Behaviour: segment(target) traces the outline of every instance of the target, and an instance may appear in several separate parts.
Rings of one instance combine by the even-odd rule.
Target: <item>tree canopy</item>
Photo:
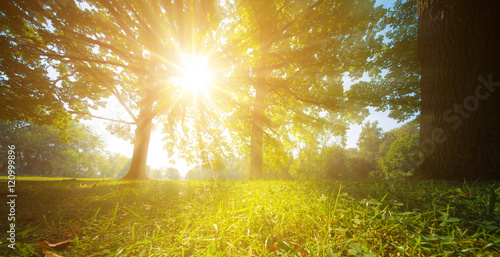
[[[217,26],[216,3],[212,1],[187,2],[101,1],[81,1],[50,2],[44,1],[9,1],[2,5],[2,40],[3,44],[1,65],[2,75],[2,102],[8,112],[2,112],[2,120],[19,120],[43,124],[55,124],[63,131],[71,119],[93,116],[91,110],[105,106],[105,99],[111,96],[115,97],[130,116],[126,119],[103,118],[125,125],[136,125],[134,144],[135,149],[129,178],[145,178],[147,150],[153,119],[168,116],[167,125],[172,126],[185,119],[188,111],[196,105],[193,96],[188,94],[184,88],[176,86],[171,77],[177,77],[185,67],[183,59],[185,55],[200,54],[209,54],[208,46]],[[116,128],[112,130],[126,137],[128,128]]]
[[[425,149],[425,143],[432,135],[430,115],[434,117],[439,112],[448,113],[443,102],[450,103],[449,99],[438,104],[430,98],[429,91],[446,98],[436,87],[429,86],[432,44],[429,40],[434,25],[445,30],[452,28],[417,17],[417,11],[430,15],[424,7],[418,9],[416,0],[398,1],[388,10],[370,0],[356,1],[254,1],[246,0],[224,1],[205,0],[189,1],[105,1],[101,0],[37,1],[12,0],[0,5],[1,47],[0,65],[2,121],[37,126],[51,125],[59,131],[59,138],[68,142],[74,121],[89,118],[100,118],[114,123],[108,127],[112,133],[132,141],[134,146],[133,156],[125,179],[147,179],[147,157],[152,130],[162,129],[166,148],[171,156],[175,153],[203,169],[228,178],[234,160],[250,162],[245,166],[249,178],[316,178],[359,177],[367,174],[389,176],[394,169],[403,174],[412,174],[414,166],[401,171],[402,159],[409,156],[415,160],[414,150],[417,140],[421,140],[420,149]],[[368,113],[367,106],[379,111],[390,111],[389,116],[401,122],[418,115],[422,103],[427,116],[420,119],[424,133],[417,137],[414,128],[408,125],[403,132],[383,132],[374,124],[366,124],[358,144],[359,152],[343,149],[347,130],[352,123],[361,123]],[[94,111],[105,106],[113,97],[127,115],[115,117],[98,117]],[[488,120],[494,101],[484,102],[485,112],[470,111],[481,120]],[[482,58],[488,59],[484,51],[468,41],[468,47]],[[455,132],[465,138],[475,128],[471,125]],[[438,5],[444,10],[468,13],[456,6]],[[456,89],[455,100],[469,99],[463,90]],[[345,83],[347,77],[357,82],[347,90]],[[426,68],[426,80],[421,85],[421,66]],[[493,74],[488,80],[493,84],[495,68],[483,68]],[[494,156],[485,162],[495,163],[495,151],[483,150]],[[493,124],[489,124],[482,135],[491,134]],[[425,97],[427,102],[421,102],[421,89],[426,89]],[[449,61],[450,56],[442,54],[440,61]],[[445,115],[448,120],[459,122],[455,116]],[[462,23],[458,22],[455,29],[463,32]],[[488,16],[480,23],[485,25],[492,16]],[[475,149],[482,149],[479,145],[468,142]],[[341,169],[358,171],[339,173]],[[425,154],[428,161],[435,155]],[[164,171],[154,172],[161,177]],[[462,118],[470,117],[460,112]]]
[[[338,1],[252,1],[219,2],[206,0],[161,2],[137,1],[102,1],[28,2],[17,0],[2,5],[2,36],[5,46],[2,50],[2,98],[10,111],[2,116],[3,120],[21,120],[34,123],[57,125],[63,132],[70,119],[93,117],[92,110],[103,107],[110,96],[116,98],[129,116],[125,118],[99,117],[118,123],[110,129],[121,137],[134,138],[134,154],[128,178],[144,178],[150,134],[156,121],[160,121],[166,135],[166,146],[170,151],[181,150],[182,156],[193,161],[203,162],[207,168],[222,167],[221,159],[232,154],[225,141],[240,142],[242,151],[250,151],[251,167],[250,177],[262,178],[262,154],[290,156],[292,150],[289,146],[311,128],[318,128],[343,136],[348,125],[344,120],[346,113],[351,118],[361,113],[348,108],[343,94],[342,77],[346,72],[355,77],[370,68],[365,65],[381,49],[382,37],[376,33],[383,29],[381,19],[386,11],[381,7],[374,7],[373,1],[346,2]],[[177,79],[191,65],[189,59],[204,56],[216,75],[210,92],[199,94],[177,84],[185,82]],[[250,140],[240,140],[249,134]],[[20,102],[23,98],[27,99],[26,105]],[[135,133],[129,125],[136,125]],[[268,151],[270,147],[281,151]]]

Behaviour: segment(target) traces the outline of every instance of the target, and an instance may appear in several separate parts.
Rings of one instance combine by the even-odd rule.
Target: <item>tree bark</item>
[[[140,104],[140,110],[139,115],[137,121],[137,127],[135,131],[134,146],[133,154],[131,164],[129,169],[127,173],[123,178],[129,180],[142,180],[149,179],[146,174],[146,169],[148,152],[152,127],[152,120],[153,118],[152,109],[154,101],[151,93],[144,90],[145,92]]]
[[[420,178],[459,180],[500,179],[500,45],[496,40],[500,30],[500,1],[492,0],[473,1],[469,0],[420,0],[418,8],[418,53],[421,66],[421,95],[420,160],[415,172],[415,177]]]
[[[265,82],[265,77],[260,76],[262,77],[258,77],[255,89],[256,93],[254,103],[252,117],[251,144],[251,148],[250,169],[249,179],[262,179],[263,175],[263,133],[265,121],[265,116],[266,102],[267,92]]]
[[[267,60],[267,56],[271,45],[267,41],[268,39],[265,35],[264,27],[261,26],[260,34],[261,58],[257,66],[256,73],[256,80],[254,84],[255,94],[255,98],[253,108],[251,124],[251,144],[250,167],[249,179],[254,180],[263,178],[263,143],[264,127],[266,119],[266,100],[268,92],[268,86],[266,83],[266,78],[268,73]]]

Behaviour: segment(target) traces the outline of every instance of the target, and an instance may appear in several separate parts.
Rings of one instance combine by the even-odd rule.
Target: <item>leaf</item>
[[[333,225],[337,224],[339,220],[337,219],[332,219],[325,217],[324,216],[323,220],[325,223],[329,223]]]
[[[347,251],[349,252],[349,253],[353,255],[357,255],[361,253],[363,253],[363,249],[361,244],[357,243],[353,243],[351,244],[350,245],[351,249]]]
[[[44,240],[45,241],[37,242],[36,245],[37,245],[45,247],[49,247],[59,251],[60,250],[62,250],[69,246],[71,243],[72,242],[68,240],[60,242],[53,244],[49,243],[48,241]]]

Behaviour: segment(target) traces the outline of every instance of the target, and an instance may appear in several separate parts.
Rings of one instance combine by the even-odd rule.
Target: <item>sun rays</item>
[[[202,94],[208,97],[208,89],[212,84],[213,76],[213,72],[208,69],[207,62],[207,56],[183,55],[181,62],[182,62],[179,77],[175,79],[177,84],[182,87],[183,91],[187,91],[196,97]]]

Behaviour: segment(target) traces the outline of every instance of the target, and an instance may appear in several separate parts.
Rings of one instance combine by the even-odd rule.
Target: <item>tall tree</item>
[[[496,39],[500,29],[500,2],[494,0],[468,1],[444,0],[440,1],[420,0],[418,8],[418,51],[421,68],[421,116],[420,141],[421,161],[415,172],[416,176],[422,178],[451,179],[500,179],[500,172],[500,109],[500,46]]]
[[[14,0],[0,5],[2,33],[0,33],[2,50],[0,68],[2,109],[9,111],[1,113],[2,120],[22,120],[55,124],[64,129],[69,119],[92,115],[90,111],[105,105],[104,98],[115,96],[129,116],[128,121],[120,119],[105,119],[127,125],[135,125],[133,158],[126,179],[145,179],[148,148],[154,119],[167,116],[169,125],[185,121],[186,114],[194,104],[185,90],[175,85],[170,79],[187,67],[182,56],[194,54],[207,54],[211,49],[202,49],[202,45],[208,45],[213,35],[212,31],[218,26],[215,1],[208,0],[190,1],[177,0],[173,1],[104,1],[100,0],[78,1],[32,1]],[[126,131],[126,129],[116,129],[113,131]]]
[[[378,125],[378,121],[370,122],[369,121],[364,124],[358,140],[357,145],[359,149],[359,159],[363,159],[362,164],[363,168],[369,169],[366,171],[364,173],[368,173],[373,176],[377,176],[380,174],[376,174],[378,160],[383,156],[380,156],[380,148],[382,144],[383,140],[383,133],[382,129]],[[358,173],[363,173],[363,172],[355,172]]]
[[[360,134],[357,144],[359,151],[361,155],[369,160],[375,161],[380,158],[379,153],[379,149],[382,142],[383,133],[382,129],[378,125],[378,121],[371,122],[367,121],[364,125]]]
[[[239,80],[236,89],[231,82],[232,100],[235,105],[249,125],[244,130],[250,139],[250,179],[262,179],[263,149],[267,141],[274,139],[280,141],[288,137],[288,130],[295,125],[318,127],[327,127],[327,119],[322,119],[325,112],[340,112],[344,110],[343,99],[342,77],[345,72],[351,71],[353,76],[360,76],[368,58],[374,55],[382,39],[375,34],[379,28],[379,20],[385,11],[380,7],[375,9],[373,1],[255,1],[243,0],[235,2],[233,10],[232,20],[234,25],[231,29],[235,32],[224,48],[232,65],[234,78]],[[335,131],[340,134],[345,131]],[[246,96],[237,95],[239,92]]]
[[[379,165],[383,175],[389,178],[392,178],[406,176],[412,176],[415,168],[416,167],[411,164],[411,160],[415,160],[418,159],[418,134],[409,134],[402,137],[398,138],[391,144],[389,149],[386,155],[382,157],[379,161]]]

